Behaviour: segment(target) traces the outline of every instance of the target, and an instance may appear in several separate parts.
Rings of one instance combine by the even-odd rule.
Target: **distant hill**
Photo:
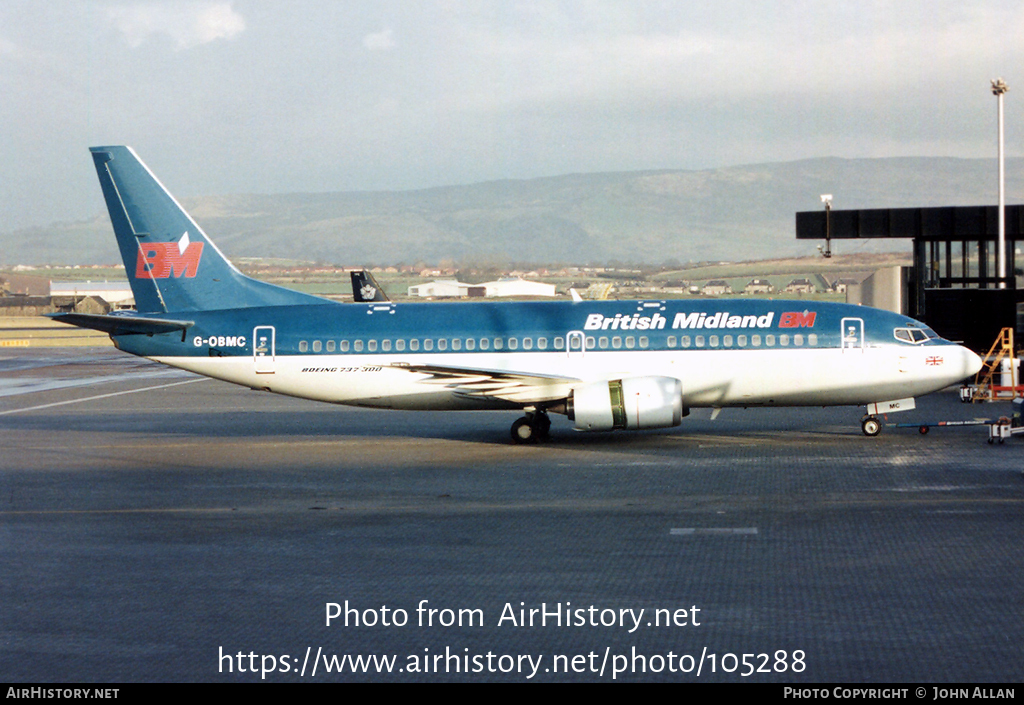
[[[696,171],[672,170],[571,175],[527,180],[511,180],[401,192],[353,192],[306,194],[212,196],[188,200],[183,204],[229,257],[273,257],[343,264],[391,264],[451,261],[462,263],[623,263],[654,264],[725,260],[735,261],[813,253],[813,244],[795,241],[794,212],[821,208],[819,194],[832,193],[834,209],[992,204],[996,199],[996,161],[935,158],[842,159],[824,158]],[[86,222],[61,223],[0,234],[0,264],[90,264],[114,262],[119,258],[106,215]],[[1007,203],[1024,203],[1024,159],[1007,160]],[[873,250],[864,244],[840,243],[836,250]]]

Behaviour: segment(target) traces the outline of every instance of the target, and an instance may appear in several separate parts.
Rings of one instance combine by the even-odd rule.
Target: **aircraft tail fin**
[[[388,301],[390,300],[370,272],[365,270],[351,272],[351,280],[353,292],[353,298],[355,302],[367,302]]]
[[[324,303],[323,299],[262,282],[248,277],[235,268],[139,158],[129,146],[108,146],[90,148],[129,281],[135,297],[136,309],[141,313],[157,313],[313,303]]]

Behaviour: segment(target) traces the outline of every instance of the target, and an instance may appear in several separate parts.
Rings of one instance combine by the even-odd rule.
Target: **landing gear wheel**
[[[865,435],[870,437],[877,436],[881,430],[881,423],[875,416],[866,416],[862,421],[862,431]]]
[[[546,441],[549,437],[551,421],[546,412],[535,414],[532,422],[537,436],[539,440]]]
[[[522,417],[514,422],[511,428],[511,436],[514,443],[519,444],[530,444],[537,443],[539,434],[531,422],[527,417]]]

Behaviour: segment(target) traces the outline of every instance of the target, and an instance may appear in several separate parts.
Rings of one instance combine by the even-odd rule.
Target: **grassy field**
[[[98,331],[91,331],[56,322],[43,317],[0,317],[0,349],[18,347],[56,347],[79,346],[96,346],[111,347],[112,343],[108,335]]]
[[[695,281],[713,279],[745,278],[749,279],[757,277],[765,278],[786,277],[794,278],[821,275],[831,279],[840,278],[849,273],[858,272],[872,272],[885,267],[912,264],[912,256],[908,253],[884,253],[879,254],[837,255],[831,258],[809,257],[716,264],[659,273],[653,276],[654,280],[686,279]]]

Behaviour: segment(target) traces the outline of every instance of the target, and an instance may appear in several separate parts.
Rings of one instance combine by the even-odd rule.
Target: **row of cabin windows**
[[[549,341],[547,337],[521,339],[496,337],[475,339],[423,339],[371,340],[313,341],[311,348],[314,353],[354,352],[429,351],[458,351],[519,350],[549,350]],[[805,345],[805,336],[801,334],[764,334],[727,335],[666,336],[666,347],[673,348],[766,347],[801,347]],[[650,343],[648,336],[620,336],[595,338],[586,336],[586,349],[649,349]],[[565,350],[565,338],[556,336],[552,341],[555,352]],[[806,335],[806,344],[812,347],[818,346],[818,337],[814,333]],[[581,337],[573,335],[570,339],[570,349],[579,351]],[[310,352],[309,341],[299,341],[299,353]]]
[[[549,350],[549,339],[545,337],[524,339],[493,337],[495,338],[439,339],[412,339],[407,341],[403,339],[392,340],[386,339],[381,341],[373,340],[344,340],[337,342],[330,340],[325,342],[317,340],[312,342],[312,352],[317,353],[324,351],[332,353],[337,350],[344,353],[348,352],[407,351],[448,351],[503,350],[534,349]],[[554,337],[553,344],[555,350],[564,349],[565,343],[563,337]],[[310,343],[304,340],[299,342],[299,352],[304,353],[310,351]]]
[[[805,346],[805,336],[801,334],[781,334],[777,335],[773,334],[753,334],[749,336],[742,334],[735,336],[729,334],[721,337],[714,335],[707,336],[699,335],[695,336],[692,342],[693,346],[699,348],[706,347],[759,347],[763,346],[768,347],[787,347],[791,346],[800,347]],[[813,348],[818,345],[818,334],[811,333],[806,336],[806,344]],[[691,347],[691,336],[682,336],[680,340],[680,347],[685,348]],[[668,347],[675,347],[674,336],[668,336]]]

